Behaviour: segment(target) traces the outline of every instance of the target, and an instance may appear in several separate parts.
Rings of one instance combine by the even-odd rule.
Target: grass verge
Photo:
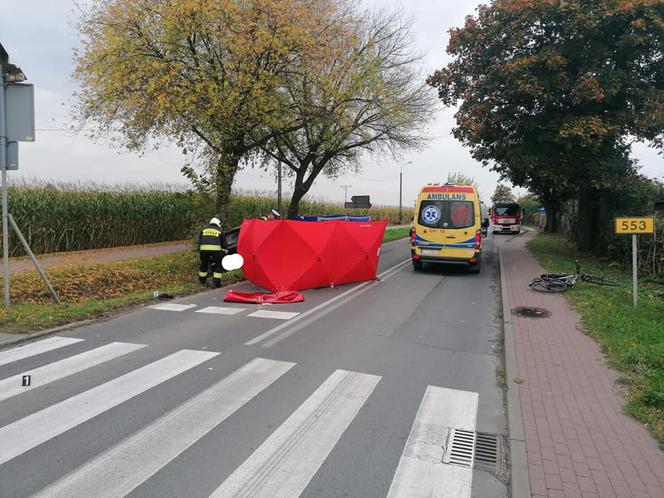
[[[158,291],[176,295],[189,295],[203,290],[197,279],[198,254],[194,252],[170,254],[94,265],[84,265],[48,270],[49,278],[59,294],[63,304],[59,306],[52,303],[50,296],[36,272],[32,271],[11,276],[11,299],[14,304],[9,310],[0,309],[0,331],[14,333],[31,332],[85,320],[97,318],[153,299],[153,292]],[[407,228],[386,229],[384,242],[406,237],[409,233]],[[223,274],[222,284],[228,285],[245,279],[241,271]]]
[[[11,283],[11,298],[14,305],[8,310],[0,309],[0,331],[13,333],[30,332],[84,320],[101,317],[108,313],[152,300],[154,290],[176,295],[186,295],[201,291],[201,287],[197,280],[198,257],[195,252],[164,255],[131,260],[50,270],[49,278],[59,294],[63,304],[59,305],[52,303],[49,295],[37,274],[33,272],[12,276]],[[244,279],[240,270],[223,275],[223,284],[230,284]]]
[[[582,272],[603,276],[623,282],[622,287],[604,287],[581,282],[565,295],[581,315],[584,328],[601,346],[611,366],[620,372],[622,382],[627,388],[627,411],[638,420],[644,423],[664,450],[664,285],[652,280],[639,283],[639,306],[633,310],[631,302],[631,271],[614,263],[601,261],[591,256],[577,253],[568,242],[550,235],[541,234],[527,242],[527,246],[543,266],[551,271],[574,272],[574,259],[580,260]]]
[[[383,242],[387,242],[399,239],[405,238],[408,236],[409,228],[390,228],[388,227],[385,232]]]

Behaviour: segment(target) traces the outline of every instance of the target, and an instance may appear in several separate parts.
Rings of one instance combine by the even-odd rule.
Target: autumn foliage
[[[664,3],[655,1],[584,0],[496,0],[478,8],[477,15],[468,17],[463,27],[451,30],[447,51],[453,58],[450,63],[430,76],[428,82],[437,89],[443,103],[450,106],[460,103],[456,116],[455,136],[470,148],[475,158],[492,167],[513,184],[530,188],[543,201],[552,222],[565,200],[578,199],[580,218],[579,247],[589,249],[587,240],[583,240],[581,233],[591,235],[597,231],[602,195],[614,190],[637,170],[630,156],[632,141],[640,140],[662,149],[664,135]]]
[[[217,210],[222,218],[230,196],[233,179],[242,159],[276,133],[293,129],[292,108],[284,83],[297,65],[317,66],[334,56],[337,45],[332,42],[344,34],[345,2],[338,0],[95,0],[78,22],[83,48],[75,55],[76,67],[74,75],[81,87],[76,117],[95,126],[96,134],[118,136],[122,146],[137,150],[169,142],[176,144],[191,158],[204,166],[217,197]]]
[[[181,282],[188,282],[192,284],[196,283],[197,254],[193,252],[149,258],[139,261],[127,261],[94,265],[70,266],[59,269],[55,268],[48,271],[50,280],[64,303],[77,303],[96,300],[107,300],[122,297],[134,292],[158,290],[166,286]],[[46,304],[52,301],[50,295],[36,272],[28,272],[13,277],[10,292],[12,301],[24,304]]]

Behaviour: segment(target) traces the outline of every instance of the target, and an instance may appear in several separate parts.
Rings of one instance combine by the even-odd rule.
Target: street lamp
[[[410,164],[412,164],[412,160],[407,162],[400,165],[399,190],[399,224],[403,223],[402,222],[402,170],[403,166]]]

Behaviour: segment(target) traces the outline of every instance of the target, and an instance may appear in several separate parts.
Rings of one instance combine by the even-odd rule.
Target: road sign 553
[[[654,233],[654,217],[624,217],[624,218],[615,218],[615,231],[619,234],[650,234]]]

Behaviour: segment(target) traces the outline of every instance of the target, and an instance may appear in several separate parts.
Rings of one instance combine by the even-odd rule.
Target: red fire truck
[[[494,233],[519,233],[521,229],[522,217],[522,211],[520,205],[516,203],[495,203],[490,210],[490,215],[493,227],[492,229]]]

